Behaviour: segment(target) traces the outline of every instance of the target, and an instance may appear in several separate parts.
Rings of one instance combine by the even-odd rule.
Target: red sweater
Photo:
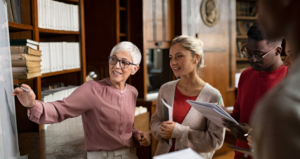
[[[233,118],[234,118],[240,123],[248,123],[257,102],[263,95],[273,87],[277,85],[286,75],[288,71],[287,67],[285,66],[281,66],[280,68],[274,71],[270,72],[256,71],[251,68],[249,68],[242,72],[239,82],[238,87],[238,91],[237,98],[234,105],[233,113],[231,114]],[[238,147],[249,148],[248,144],[245,142],[238,140],[236,146]],[[235,159],[240,159],[243,155],[242,153],[236,152],[235,155]]]
[[[185,95],[181,93],[177,87],[176,85],[175,98],[174,97],[173,113],[173,121],[178,123],[181,124],[189,111],[191,107],[186,101],[187,100],[191,100],[195,101],[198,96],[190,97]],[[172,152],[174,151],[176,139],[173,139],[173,144],[171,149],[170,152]]]

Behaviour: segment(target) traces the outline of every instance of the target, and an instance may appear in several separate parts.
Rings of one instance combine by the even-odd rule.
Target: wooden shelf
[[[66,70],[56,72],[52,72],[44,74],[42,74],[41,78],[49,77],[59,75],[69,73],[82,71],[81,70],[80,68],[76,69]]]
[[[236,38],[239,39],[247,39],[249,37],[246,35],[237,35]]]
[[[40,35],[41,34],[70,34],[77,35],[78,34],[79,36],[79,32],[69,31],[55,30],[49,29],[45,29],[39,28]]]
[[[60,2],[73,3],[78,3],[80,1],[78,0],[59,0]]]
[[[120,37],[126,37],[128,35],[125,33],[120,33]]]
[[[237,16],[236,19],[239,20],[256,20],[259,18],[257,16],[253,17],[254,16]]]
[[[236,61],[244,62],[248,61],[248,58],[236,58]]]
[[[119,11],[120,10],[126,11],[126,8],[124,7],[119,7]]]
[[[36,77],[29,79],[15,79],[13,80],[13,84],[19,84],[24,83],[30,80],[34,80]]]
[[[12,30],[33,30],[33,26],[32,25],[22,24],[11,22],[9,22],[9,28],[10,32]]]

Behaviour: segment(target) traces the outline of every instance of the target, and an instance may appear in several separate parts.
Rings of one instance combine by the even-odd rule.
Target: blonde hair
[[[187,50],[191,51],[192,55],[192,56],[199,55],[200,55],[200,60],[197,64],[197,74],[199,75],[200,68],[201,68],[205,67],[204,62],[203,44],[203,43],[200,39],[185,35],[181,35],[173,39],[172,44],[171,42],[171,47],[176,44],[179,43]]]

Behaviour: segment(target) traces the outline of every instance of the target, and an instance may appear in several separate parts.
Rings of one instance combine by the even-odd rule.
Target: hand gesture
[[[250,127],[250,126],[245,123],[236,124],[233,122],[226,119],[223,119],[223,125],[229,129],[230,129],[233,134],[234,134],[236,138],[245,142],[247,142],[247,137],[243,136],[249,131]]]
[[[18,98],[20,102],[24,107],[31,108],[35,105],[35,100],[36,96],[33,91],[30,87],[31,86],[25,85],[27,84],[22,84],[21,86],[29,90],[29,92],[26,92],[22,90],[22,89],[18,87],[15,89],[14,90],[12,95],[15,96],[15,94]]]
[[[174,129],[176,123],[172,121],[164,121],[163,123],[162,121],[160,128],[160,132],[163,138],[166,139],[171,139],[172,133]]]
[[[138,143],[143,146],[149,146],[151,143],[150,137],[148,133],[146,132],[142,132],[140,133],[136,135],[135,134],[135,139],[140,142]]]

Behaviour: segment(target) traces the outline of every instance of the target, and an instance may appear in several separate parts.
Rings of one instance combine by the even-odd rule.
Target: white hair
[[[137,46],[132,43],[127,41],[122,41],[124,42],[121,42],[116,45],[115,45],[111,51],[110,56],[112,56],[114,52],[119,52],[124,51],[130,53],[131,56],[133,60],[133,64],[139,65],[141,61],[142,55],[141,57],[141,53]]]

